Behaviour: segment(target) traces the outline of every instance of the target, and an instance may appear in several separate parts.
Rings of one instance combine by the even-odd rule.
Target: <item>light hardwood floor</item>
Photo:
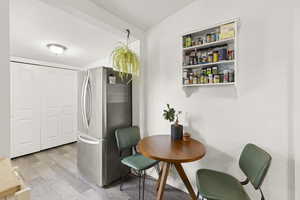
[[[81,178],[78,172],[76,161],[76,153],[77,155],[76,143],[66,145],[52,149],[14,159],[12,162],[14,166],[18,166],[26,182],[32,188],[32,200],[138,200],[138,179],[135,177],[129,177],[126,181],[123,187],[123,191],[121,192],[117,183],[107,188],[103,188],[97,187],[88,183]],[[186,200],[190,199],[187,194],[169,186],[167,186],[164,196],[166,200]],[[155,185],[155,180],[147,177],[145,189],[145,200],[151,200],[155,199],[154,187]]]

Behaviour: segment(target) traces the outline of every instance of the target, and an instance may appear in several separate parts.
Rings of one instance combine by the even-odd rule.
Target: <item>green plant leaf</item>
[[[112,52],[111,54],[113,67],[116,71],[119,71],[119,74],[122,79],[128,76],[128,74],[132,74],[132,76],[139,76],[140,66],[140,62],[138,57],[136,53],[129,49],[129,48],[127,45],[120,42],[120,45],[115,48]]]

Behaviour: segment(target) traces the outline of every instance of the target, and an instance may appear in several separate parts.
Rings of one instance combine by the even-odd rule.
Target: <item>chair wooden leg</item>
[[[176,169],[181,178],[190,194],[191,198],[194,200],[198,199],[196,197],[196,195],[189,181],[187,176],[186,175],[182,166],[180,163],[176,163],[175,166]]]
[[[161,174],[161,179],[159,185],[159,189],[157,195],[157,199],[155,200],[163,200],[163,195],[167,179],[171,163],[170,165],[170,163],[166,163],[165,165],[164,163],[163,169],[162,176]]]

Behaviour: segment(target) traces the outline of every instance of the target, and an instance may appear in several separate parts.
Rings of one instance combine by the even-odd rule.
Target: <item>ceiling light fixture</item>
[[[59,44],[54,44],[55,43],[51,44],[48,44],[47,46],[50,51],[55,54],[59,55],[64,53],[67,49],[68,48],[64,46]]]

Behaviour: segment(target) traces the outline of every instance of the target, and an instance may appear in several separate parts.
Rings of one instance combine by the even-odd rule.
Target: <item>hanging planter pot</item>
[[[122,79],[129,74],[132,74],[132,76],[139,76],[140,70],[140,63],[138,55],[133,51],[129,48],[130,31],[131,30],[127,29],[127,40],[126,44],[120,42],[120,45],[113,50],[111,56],[112,54],[112,64],[114,69],[119,72],[119,75]]]

